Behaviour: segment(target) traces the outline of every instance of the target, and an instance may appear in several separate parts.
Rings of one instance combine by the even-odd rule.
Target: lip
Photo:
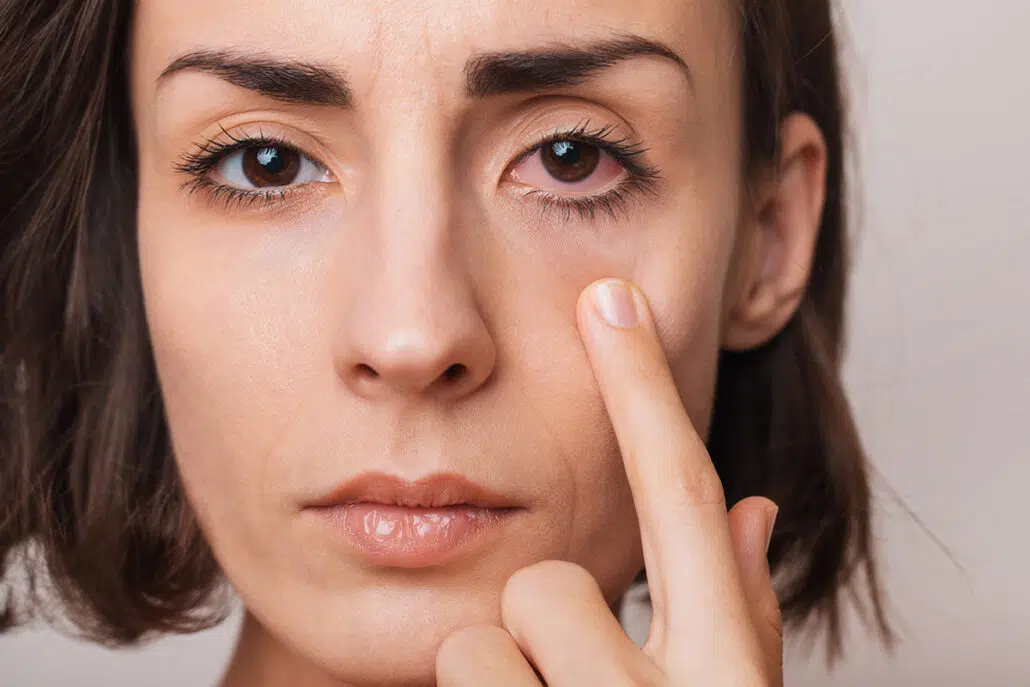
[[[491,534],[496,536],[502,524],[523,508],[510,499],[454,473],[437,473],[411,482],[379,472],[362,474],[342,484],[325,497],[309,505],[308,511],[328,526],[334,534],[342,535],[351,550],[372,565],[401,568],[423,568],[440,565],[487,545]]]
[[[477,484],[457,473],[437,473],[425,476],[415,481],[409,481],[381,472],[365,472],[343,483],[326,496],[312,503],[311,507],[336,507],[362,503],[375,503],[384,505],[417,508],[438,508],[461,505],[490,509],[519,507],[517,503],[497,492]]]

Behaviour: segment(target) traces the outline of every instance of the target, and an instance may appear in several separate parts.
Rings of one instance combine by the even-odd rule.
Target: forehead
[[[492,51],[529,49],[559,42],[575,42],[602,39],[617,34],[635,34],[669,45],[688,64],[700,88],[723,81],[736,50],[735,15],[728,0],[432,0],[172,0],[140,0],[136,10],[132,65],[137,86],[152,84],[170,62],[183,53],[200,49],[241,48],[339,66],[360,92],[365,88],[418,83],[423,89],[457,87],[467,56]]]

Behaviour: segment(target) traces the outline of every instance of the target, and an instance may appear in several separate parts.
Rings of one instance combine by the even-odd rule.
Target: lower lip
[[[453,558],[513,514],[517,508],[482,508],[465,505],[432,508],[410,507],[372,503],[357,503],[316,509],[336,528],[341,530],[351,545],[370,563],[381,566],[401,568],[423,568],[442,564]]]

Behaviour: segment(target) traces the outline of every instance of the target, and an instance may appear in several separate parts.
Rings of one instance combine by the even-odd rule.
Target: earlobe
[[[827,148],[824,136],[813,119],[806,114],[794,114],[785,119],[781,126],[781,153],[774,173],[753,196],[758,199],[741,230],[746,234],[740,268],[745,272],[736,281],[742,285],[733,296],[724,324],[722,345],[726,350],[743,351],[762,346],[784,328],[799,306],[807,285],[822,217],[826,190]]]

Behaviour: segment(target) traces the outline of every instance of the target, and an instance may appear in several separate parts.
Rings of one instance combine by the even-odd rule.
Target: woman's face
[[[431,675],[436,645],[452,630],[476,622],[498,623],[501,588],[516,569],[550,557],[574,561],[592,572],[611,601],[618,599],[643,564],[636,516],[616,443],[577,332],[574,304],[585,285],[604,276],[630,278],[648,295],[685,405],[702,432],[707,431],[718,352],[732,288],[742,210],[739,80],[733,3],[711,0],[583,0],[446,2],[441,0],[146,0],[138,5],[132,51],[132,91],[140,154],[139,223],[140,260],[148,321],[175,453],[191,504],[222,567],[252,614],[269,635],[320,668],[359,683]],[[433,565],[375,555],[344,536],[346,518],[311,507],[349,479],[372,470],[412,481],[437,473],[459,473],[520,508]],[[405,537],[384,514],[379,538]]]

